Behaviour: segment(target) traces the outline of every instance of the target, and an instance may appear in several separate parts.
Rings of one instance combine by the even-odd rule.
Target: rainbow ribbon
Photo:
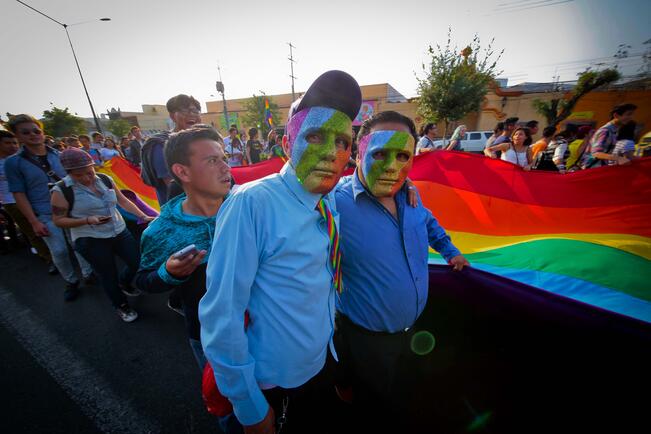
[[[341,256],[338,233],[333,216],[324,199],[322,197],[317,204],[317,209],[325,221],[330,243],[330,255],[329,260],[331,264],[333,272],[333,282],[335,290],[340,294],[343,290],[341,270]]]

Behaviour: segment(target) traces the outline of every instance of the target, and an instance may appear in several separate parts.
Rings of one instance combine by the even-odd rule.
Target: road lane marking
[[[65,345],[57,335],[49,330],[45,323],[26,306],[19,302],[12,293],[0,285],[0,322],[62,388],[88,418],[93,421],[99,430],[106,433],[159,433],[163,431],[160,425],[137,411],[129,400],[119,396],[102,376],[72,350]]]

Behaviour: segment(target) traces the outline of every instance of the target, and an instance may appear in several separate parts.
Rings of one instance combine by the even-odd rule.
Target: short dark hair
[[[376,114],[364,121],[359,130],[357,136],[358,142],[363,137],[369,134],[375,125],[388,122],[394,122],[401,123],[409,128],[411,134],[416,142],[418,141],[415,124],[410,118],[395,111],[385,111]]]
[[[430,130],[436,127],[436,124],[432,123],[427,123],[422,126],[420,130],[420,136],[424,136],[428,134]]]
[[[103,135],[102,134],[98,132],[94,132],[92,135],[93,140],[94,139],[98,136],[102,136],[103,138]]]
[[[89,136],[85,134],[82,134],[78,136],[78,139],[81,141],[82,138],[87,139],[89,141],[90,141],[90,137]]]
[[[43,124],[38,120],[32,116],[27,114],[19,114],[10,117],[6,125],[10,132],[16,133],[17,125],[25,123],[33,123],[39,126],[40,129],[43,130]]]
[[[194,106],[199,110],[201,110],[200,104],[193,96],[189,96],[184,94],[179,94],[169,99],[166,104],[167,109],[170,114],[180,111],[180,110]]]
[[[539,122],[535,120],[531,120],[526,123],[526,127],[531,129],[534,128],[538,127]]]
[[[10,138],[15,138],[15,136],[12,132],[5,130],[0,130],[0,141],[1,139]]]
[[[201,124],[197,124],[188,129],[171,134],[168,141],[164,144],[164,156],[169,172],[180,186],[181,182],[172,171],[173,164],[189,165],[190,153],[189,148],[192,143],[199,140],[206,139],[212,140],[218,142],[223,146],[223,139],[216,129],[209,125]]]
[[[617,140],[635,140],[635,132],[637,124],[633,121],[632,121],[624,125],[619,128],[618,133]]]
[[[553,137],[556,130],[556,128],[552,126],[548,126],[543,129],[542,136],[545,138],[549,138]]]
[[[512,118],[507,118],[504,122],[504,124],[505,126],[510,125],[516,125],[519,120],[519,118],[517,117],[510,117]]]
[[[619,115],[620,116],[624,114],[624,113],[628,111],[632,111],[637,109],[637,105],[629,103],[623,103],[625,104],[620,104],[615,106],[611,111],[611,119],[613,119],[615,114]]]
[[[236,128],[237,127],[231,126],[229,130],[229,133],[232,133],[233,131],[237,133],[238,133],[238,129]]]
[[[494,134],[496,134],[500,132],[504,131],[505,126],[504,122],[498,122],[493,130]]]
[[[248,132],[249,137],[257,136],[258,132],[258,129],[254,127],[253,127],[249,129]]]

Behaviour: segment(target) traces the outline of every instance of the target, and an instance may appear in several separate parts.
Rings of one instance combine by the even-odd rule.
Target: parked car
[[[464,151],[471,152],[482,153],[484,149],[486,141],[490,138],[494,131],[467,131],[465,137],[461,143],[461,150]],[[436,149],[443,149],[445,145],[449,144],[449,138],[444,140],[437,140],[433,142]]]

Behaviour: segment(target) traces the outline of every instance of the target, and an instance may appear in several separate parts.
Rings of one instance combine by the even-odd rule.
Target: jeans
[[[121,292],[120,285],[129,286],[134,278],[139,266],[140,261],[139,248],[129,231],[125,229],[115,237],[109,238],[100,238],[84,237],[76,239],[74,247],[93,267],[105,292],[116,309],[127,303],[125,295]],[[115,256],[119,256],[127,266],[118,274],[117,265],[115,261]]]
[[[68,244],[70,240],[69,231],[63,229],[55,226],[50,215],[39,215],[38,220],[46,226],[50,235],[42,238],[49,249],[52,257],[52,261],[59,271],[64,280],[69,283],[75,283],[79,281],[69,253]],[[91,275],[93,271],[90,265],[82,256],[75,252],[76,258],[80,266],[83,277],[87,277]]]
[[[36,236],[31,225],[20,211],[16,204],[4,204],[3,207],[5,210],[11,217],[28,240],[31,246],[36,249],[38,256],[42,258],[48,264],[53,261],[47,246],[41,237]]]

